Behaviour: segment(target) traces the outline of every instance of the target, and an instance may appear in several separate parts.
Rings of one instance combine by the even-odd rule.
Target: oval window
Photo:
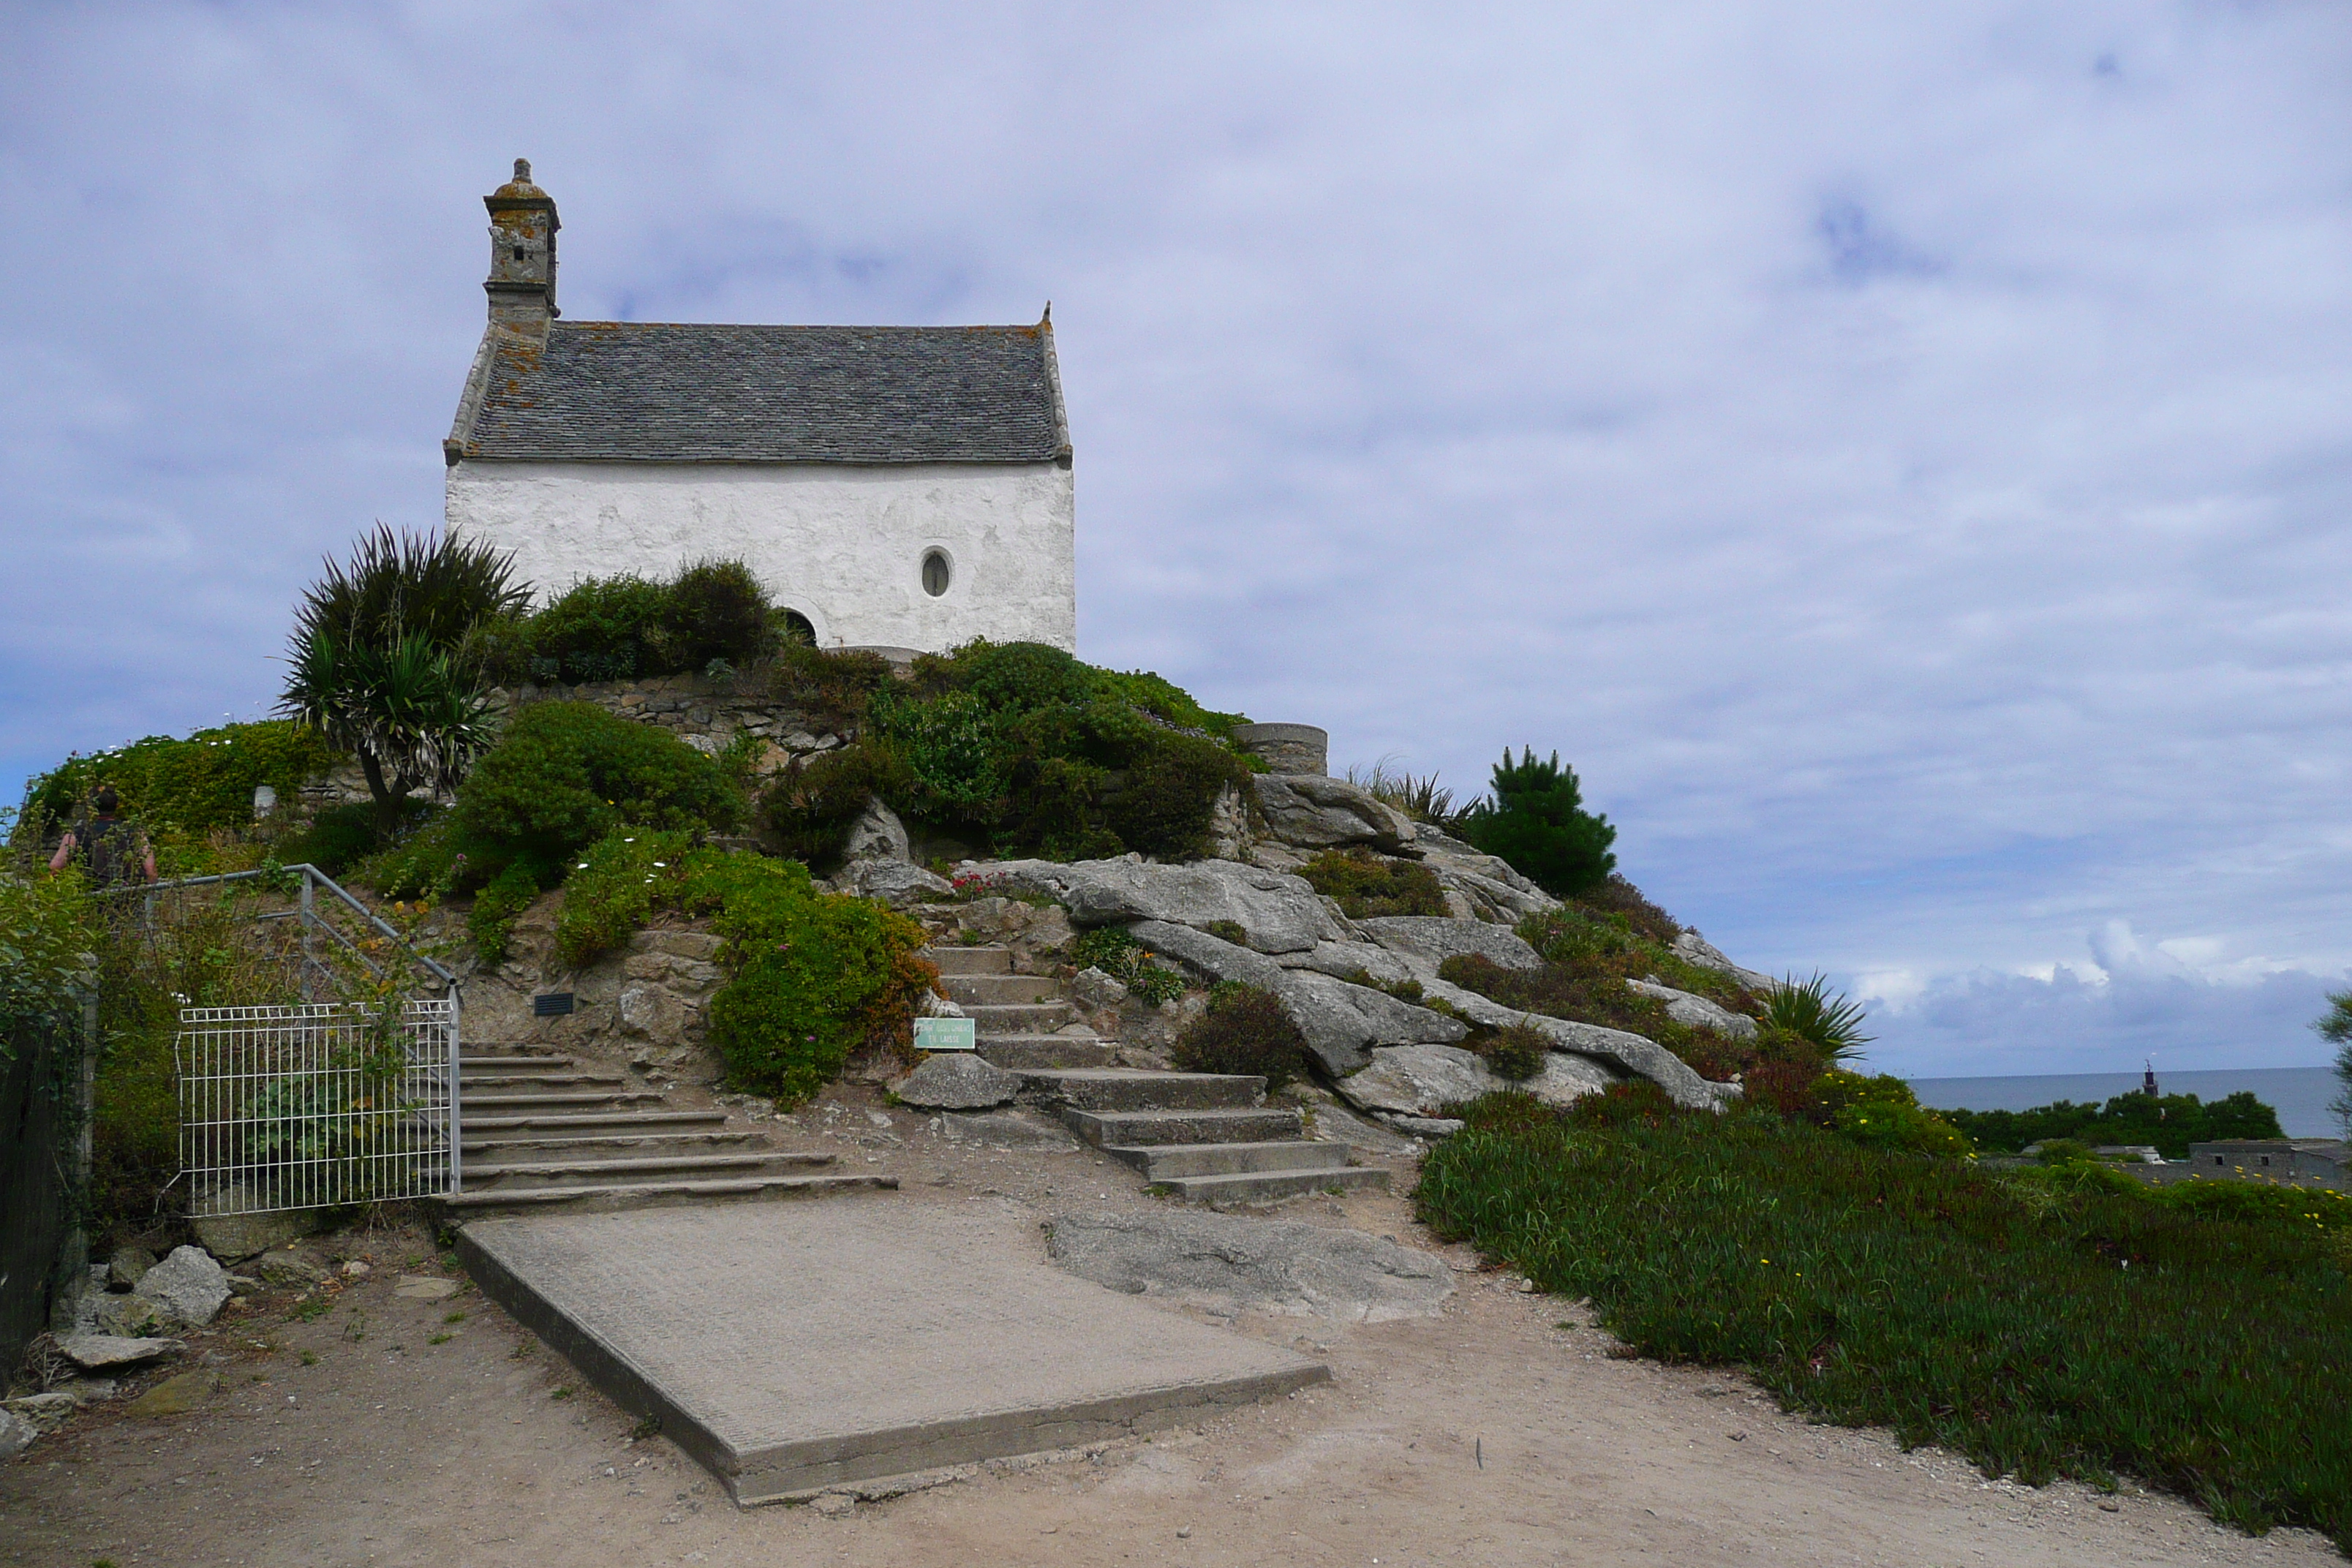
[[[815,643],[814,627],[807,617],[795,610],[785,608],[780,612],[779,618],[782,636],[786,642],[812,647]]]
[[[932,597],[941,596],[947,592],[950,582],[950,564],[944,551],[934,549],[926,552],[921,561],[921,581],[924,591]]]

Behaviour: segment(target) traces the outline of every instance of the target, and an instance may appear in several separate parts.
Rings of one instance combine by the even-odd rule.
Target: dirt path
[[[1335,1384],[1213,1422],[1054,1462],[987,1467],[954,1483],[828,1514],[810,1506],[737,1510],[716,1483],[657,1436],[633,1441],[631,1421],[469,1287],[442,1302],[396,1298],[396,1276],[444,1272],[419,1230],[366,1233],[328,1243],[373,1265],[315,1321],[294,1318],[283,1295],[233,1309],[198,1346],[220,1381],[194,1414],[146,1420],[99,1407],[0,1468],[0,1563],[90,1568],[92,1564],[435,1565],[847,1564],[1361,1563],[2338,1563],[2324,1540],[2298,1531],[2255,1541],[2216,1527],[2189,1505],[2126,1489],[2107,1507],[2087,1488],[1989,1484],[1963,1461],[1934,1450],[1905,1455],[1880,1434],[1807,1426],[1726,1375],[1612,1359],[1605,1334],[1559,1324],[1570,1311],[1498,1275],[1465,1271],[1444,1317],[1353,1328],[1317,1320],[1244,1318],[1234,1328],[1325,1353]],[[1055,1154],[950,1146],[905,1111],[882,1127],[856,1090],[798,1119],[803,1141],[886,1161],[907,1188],[876,1204],[984,1205],[992,1214],[1148,1204],[1130,1176],[1089,1152]],[[1398,1197],[1370,1194],[1289,1205],[1283,1216],[1348,1226],[1430,1247]]]

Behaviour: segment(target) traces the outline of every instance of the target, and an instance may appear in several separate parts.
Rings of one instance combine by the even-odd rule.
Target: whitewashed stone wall
[[[1072,470],[1055,465],[950,464],[878,467],[679,463],[518,463],[473,460],[455,465],[446,475],[446,520],[450,534],[485,540],[515,554],[519,570],[546,596],[585,576],[670,574],[685,563],[712,556],[745,559],[778,602],[807,616],[821,646],[884,646],[940,652],[979,637],[1076,648],[1075,505]],[[922,586],[922,560],[933,549],[944,552],[952,570],[947,593],[934,598]]]

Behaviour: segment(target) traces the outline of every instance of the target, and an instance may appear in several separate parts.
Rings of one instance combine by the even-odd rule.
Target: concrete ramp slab
[[[1328,1379],[1328,1368],[1279,1348],[1176,1316],[1052,1268],[1034,1229],[1005,1215],[879,1199],[477,1220],[462,1231],[460,1253],[479,1285],[626,1410],[660,1419],[664,1432],[723,1480],[740,1504],[789,1500],[835,1486],[1091,1442],[1158,1427]]]

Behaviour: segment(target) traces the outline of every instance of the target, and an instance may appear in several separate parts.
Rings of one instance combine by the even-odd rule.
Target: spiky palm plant
[[[488,707],[476,677],[450,649],[433,647],[424,637],[405,637],[385,647],[350,642],[316,631],[297,642],[279,710],[318,730],[331,742],[357,758],[375,805],[380,830],[388,833],[398,825],[402,804],[415,788],[451,791],[491,738]]]
[[[1838,1067],[1861,1058],[1861,1047],[1873,1038],[1859,1032],[1866,1013],[1861,1005],[1831,990],[1827,977],[1817,972],[1804,983],[1789,976],[1766,997],[1766,1022],[1808,1040],[1820,1051],[1825,1066]]]
[[[360,540],[348,564],[328,560],[324,575],[306,592],[296,616],[297,641],[320,632],[350,644],[387,648],[405,637],[422,637],[433,647],[457,650],[478,624],[522,612],[530,601],[530,585],[515,580],[512,557],[484,542],[444,536],[399,533],[381,524]]]

